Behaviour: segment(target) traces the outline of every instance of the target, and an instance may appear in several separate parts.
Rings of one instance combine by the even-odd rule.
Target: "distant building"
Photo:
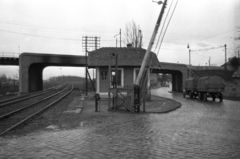
[[[121,88],[134,86],[133,85],[133,83],[136,79],[146,51],[145,49],[137,48],[122,48],[104,47],[88,53],[88,64],[89,68],[95,68],[96,70],[96,92],[101,94],[106,93],[107,93],[110,87],[112,87],[112,82],[110,82],[109,78],[109,74],[108,70],[109,66],[109,57],[111,53],[114,53],[118,55],[118,82],[117,86]],[[156,55],[152,51],[150,59],[152,59],[152,63],[149,69],[148,70],[148,74],[150,74],[150,68],[153,69],[159,69],[160,67],[159,62]],[[112,79],[114,78],[114,74],[115,70],[113,69],[112,68],[111,75]],[[148,86],[150,86],[150,79],[148,82]],[[116,65],[111,65],[114,66]]]
[[[240,80],[240,66],[238,66],[238,68],[234,73],[232,76],[232,78],[239,80]]]
[[[227,62],[220,66],[223,68],[225,68],[226,66],[227,70],[228,70],[232,71],[236,69],[230,64],[230,62],[231,58],[229,58]],[[238,62],[240,65],[240,60],[238,57]]]

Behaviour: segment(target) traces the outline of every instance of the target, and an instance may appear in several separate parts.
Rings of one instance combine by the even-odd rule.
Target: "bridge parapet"
[[[7,52],[0,52],[0,58],[7,58],[5,57],[10,58],[19,58],[20,54],[21,53]]]

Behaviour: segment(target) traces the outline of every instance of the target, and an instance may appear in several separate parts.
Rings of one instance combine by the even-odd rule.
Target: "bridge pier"
[[[49,54],[26,53],[22,53],[19,58],[19,92],[22,93],[26,93],[39,91],[43,90],[43,69],[48,66],[65,66],[80,67],[84,67],[86,62],[86,57],[84,56],[65,55]]]
[[[177,91],[176,84],[176,79],[177,81],[176,76],[175,74],[174,74],[172,74],[172,91]]]
[[[35,64],[34,64],[30,66],[29,71],[29,92],[32,92],[39,91],[43,90],[43,69],[46,67],[41,65]]]
[[[181,92],[183,87],[183,76],[181,72],[176,72],[171,74],[172,76],[172,91]]]

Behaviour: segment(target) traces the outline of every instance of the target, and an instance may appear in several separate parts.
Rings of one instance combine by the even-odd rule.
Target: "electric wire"
[[[171,20],[176,8],[178,3],[178,0],[177,1],[177,2],[176,2],[173,10],[169,20],[168,19],[167,27],[166,25],[165,30],[161,39],[161,41],[159,45],[159,48],[157,52],[156,56],[158,56],[161,46],[162,43],[165,35],[168,27],[170,23]],[[162,25],[162,31],[164,29],[164,25]],[[152,56],[150,63],[152,64],[152,60],[153,58]],[[169,9],[170,11],[171,9],[171,5]],[[167,19],[167,16],[164,18]],[[161,36],[160,34],[159,37]]]
[[[168,27],[174,12],[175,12],[176,7],[178,3],[178,0],[177,1],[173,10],[170,18],[166,27],[163,35],[161,40],[160,47],[162,42],[162,41],[165,35],[166,31]],[[152,65],[153,57],[153,55],[151,55],[150,58],[149,65],[146,65],[146,68],[149,67]],[[148,74],[148,77],[144,78],[146,79],[141,82],[142,83],[147,83],[145,82],[149,81],[150,77]],[[167,18],[169,12],[168,12],[166,16],[165,17],[164,25],[162,25],[162,30],[164,29],[165,22]],[[147,88],[145,87],[142,87],[146,89],[143,89],[143,94],[145,92]],[[162,32],[163,31],[161,31],[159,35],[159,38],[161,36]],[[171,6],[170,4],[169,10],[170,11],[171,10]],[[157,54],[158,56],[159,51]],[[162,9],[164,9],[163,7]],[[144,69],[146,70],[148,69]]]
[[[116,32],[114,31],[99,31],[95,30],[81,29],[85,31],[76,30],[78,29],[74,29],[70,30],[72,29],[57,28],[45,27],[39,26],[35,26],[26,24],[16,23],[12,22],[0,21],[0,23],[9,24],[18,26],[27,27],[42,29],[47,30],[61,31],[70,32],[80,32],[78,33],[87,32],[102,32],[111,34]]]
[[[166,19],[168,18],[168,15],[169,11],[167,14],[165,17],[164,23],[163,23],[160,34],[159,33],[159,38],[158,38],[159,40],[162,34],[163,29],[165,28],[165,30],[161,39],[161,41],[159,45],[158,43],[159,47],[159,48],[156,54],[156,56],[158,56],[161,45],[163,41],[163,39],[167,30],[168,27],[172,18],[173,14],[175,11],[176,7],[178,3],[178,0],[177,1],[175,4],[174,8],[170,17],[168,21],[167,26],[165,26]],[[153,56],[151,56],[149,67],[152,63],[153,57]],[[171,9],[172,5],[170,5],[169,10],[168,11],[172,10]],[[174,2],[172,0],[172,3],[171,4]],[[157,47],[156,45],[155,49]]]
[[[140,81],[140,86],[143,86],[144,89],[142,91],[144,95],[145,93],[143,92],[145,92],[147,88],[146,87],[146,82],[149,81],[150,76],[147,76],[147,68],[151,66],[153,57],[151,54],[151,49],[150,51],[150,55],[149,59],[150,59],[149,63],[145,66],[143,74]],[[164,9],[163,5],[161,9],[164,10],[165,8]],[[161,33],[160,31],[159,36]],[[146,76],[145,78],[143,77]],[[157,30],[158,32],[158,29]],[[151,39],[150,40],[151,42]],[[150,43],[149,44],[150,46]]]
[[[1,32],[4,32],[16,34],[29,36],[36,37],[44,38],[53,39],[62,40],[77,41],[82,41],[82,39],[78,39],[64,38],[52,37],[48,36],[44,36],[31,34],[25,33],[21,33],[13,31],[11,31],[0,29]],[[115,41],[113,40],[107,40],[101,39],[101,41]]]
[[[162,34],[163,28],[162,28],[159,34],[159,36],[157,42],[155,46],[154,53],[156,51],[157,47],[159,44],[160,38]],[[167,17],[168,17],[168,15],[172,6],[173,2],[172,0],[166,16]],[[166,17],[164,21],[164,22],[162,26],[165,26],[165,23],[167,19]]]
[[[191,50],[191,53],[202,57],[205,58],[210,58],[215,59],[211,57],[214,57],[213,52],[215,53],[219,53],[220,52],[215,52],[219,50],[226,51],[222,48],[226,46],[219,46],[217,47],[207,48],[205,49]],[[221,57],[225,57],[225,55],[219,54],[218,57],[221,56]],[[199,53],[198,53],[196,52],[201,52]],[[202,53],[203,54],[199,54],[201,53]],[[201,55],[204,54],[205,54],[205,55]],[[207,57],[206,55],[207,54]]]
[[[200,40],[197,42],[202,41],[216,37],[230,32],[236,31],[238,29],[234,29],[229,31],[228,31],[214,35]]]
[[[6,32],[15,34],[24,35],[36,37],[45,38],[53,39],[64,40],[80,41],[82,40],[80,39],[74,39],[62,38],[52,37],[46,36],[36,35],[25,33],[21,33],[13,31],[9,31],[1,29],[0,30],[2,32]]]
[[[161,40],[161,42],[158,49],[157,54],[158,56],[161,46],[161,45],[165,36],[166,32],[172,18],[178,3],[178,0],[177,1],[175,5],[169,20],[165,30],[163,36]]]

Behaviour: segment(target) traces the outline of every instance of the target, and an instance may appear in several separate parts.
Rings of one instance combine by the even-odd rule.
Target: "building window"
[[[141,68],[134,68],[133,71],[133,76],[134,74],[133,79],[133,84],[135,82],[139,73],[140,69]],[[150,86],[150,79],[149,81],[150,77],[150,71],[148,68],[147,74],[148,78],[148,81],[147,85]]]
[[[133,83],[135,81],[138,75],[140,68],[134,68],[133,72],[134,70],[133,74],[134,76],[133,75],[134,79],[133,77]]]
[[[117,86],[119,87],[123,87],[123,69],[121,68],[119,68],[118,71]],[[117,71],[113,70],[111,72],[111,86],[115,85],[116,83],[116,72]]]
[[[101,71],[101,74],[102,80],[106,80],[107,75],[107,71]]]

